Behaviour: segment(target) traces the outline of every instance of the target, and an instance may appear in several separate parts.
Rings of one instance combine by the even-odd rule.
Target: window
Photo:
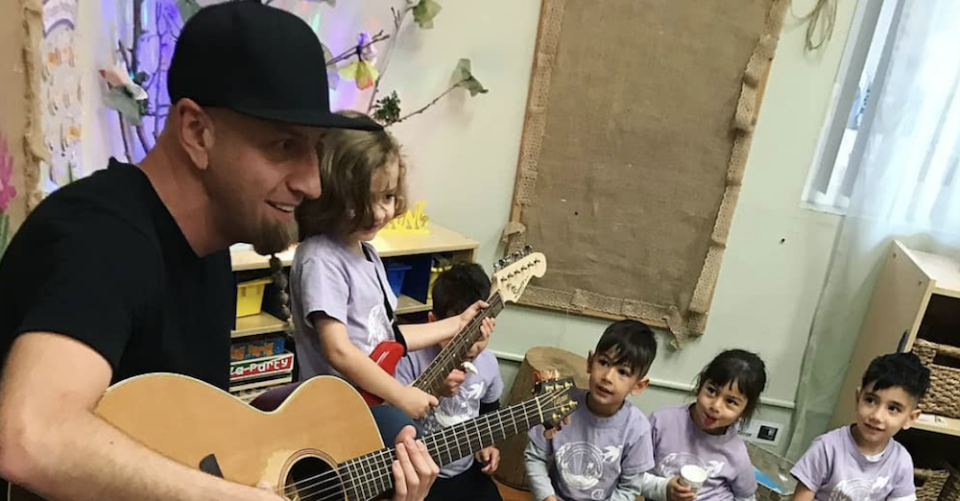
[[[836,214],[845,214],[860,165],[851,165],[850,160],[857,145],[857,137],[874,81],[880,67],[885,45],[891,41],[888,36],[894,11],[899,0],[862,0],[858,5],[834,86],[833,99],[821,133],[816,155],[809,173],[803,195],[803,206]]]

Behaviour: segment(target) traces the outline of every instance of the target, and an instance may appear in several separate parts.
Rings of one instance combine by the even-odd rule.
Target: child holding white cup
[[[765,364],[757,355],[743,350],[729,350],[718,355],[699,375],[696,388],[697,399],[694,404],[663,408],[653,413],[650,418],[656,467],[644,477],[642,493],[645,498],[661,501],[754,501],[757,487],[754,469],[750,461],[745,444],[738,434],[738,424],[749,419],[753,415],[766,382]]]

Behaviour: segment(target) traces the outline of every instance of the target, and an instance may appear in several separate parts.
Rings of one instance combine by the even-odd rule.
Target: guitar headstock
[[[499,291],[500,295],[504,301],[517,302],[532,278],[543,276],[546,270],[546,257],[541,253],[532,251],[532,247],[528,245],[521,251],[516,252],[499,260],[495,265],[495,272],[492,278],[492,292]]]
[[[540,401],[544,415],[542,423],[545,429],[551,429],[560,424],[562,420],[576,410],[578,403],[570,396],[571,390],[576,388],[573,377],[560,377],[559,372],[555,370],[534,372],[535,383],[533,392]]]

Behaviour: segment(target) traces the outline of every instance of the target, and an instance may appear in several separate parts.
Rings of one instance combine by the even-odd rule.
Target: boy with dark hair
[[[859,501],[916,501],[912,458],[904,447],[891,438],[901,430],[910,428],[922,413],[917,406],[930,386],[930,372],[913,353],[895,353],[881,356],[873,360],[865,372],[856,394],[857,419],[855,423],[829,432],[816,439],[791,472],[799,482],[792,501],[828,501],[834,499],[849,499]]]
[[[447,388],[453,395],[439,398],[439,404],[422,422],[427,433],[471,419],[499,408],[499,400],[504,386],[496,357],[485,349],[484,342],[475,345],[467,355],[473,357],[472,364],[477,372],[460,373],[463,378],[458,388]],[[489,476],[497,469],[500,453],[496,447],[491,446],[480,451],[474,456],[469,456],[443,467],[427,497],[426,501],[443,501],[451,499],[466,501],[502,501],[495,483]],[[431,322],[459,315],[464,309],[480,300],[487,300],[492,283],[480,265],[473,263],[463,263],[455,265],[438,276],[433,285],[433,310],[428,314]],[[400,361],[395,372],[396,378],[403,384],[410,384],[423,372],[440,352],[445,344],[411,352]],[[447,378],[447,384],[455,378]]]
[[[638,408],[625,400],[628,395],[637,395],[649,385],[648,371],[656,356],[657,346],[654,334],[648,326],[635,320],[624,320],[613,323],[605,330],[594,351],[588,355],[589,390],[580,390],[572,394],[579,405],[564,429],[547,439],[542,425],[529,430],[530,441],[525,452],[526,469],[531,485],[534,501],[581,501],[594,500],[633,501],[640,495],[644,473],[653,468],[654,460],[650,422]]]

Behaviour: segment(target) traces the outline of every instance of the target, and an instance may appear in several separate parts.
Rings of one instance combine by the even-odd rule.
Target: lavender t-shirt
[[[297,357],[301,379],[327,374],[341,376],[322,355],[318,333],[309,318],[312,313],[320,312],[346,325],[351,343],[367,355],[381,342],[394,340],[394,334],[383,300],[384,289],[392,309],[396,307],[397,299],[389,286],[382,261],[371,244],[363,243],[372,260],[366,259],[338,240],[325,235],[309,237],[298,245],[291,269],[291,310],[294,322]]]
[[[868,458],[858,448],[852,434],[851,426],[843,426],[818,437],[797,463],[791,472],[799,481],[814,493],[816,501],[884,501],[889,499],[908,500],[916,499],[913,475],[913,461],[906,449],[894,440],[890,440],[884,452],[878,457]]]
[[[755,473],[744,443],[738,436],[736,426],[730,426],[723,435],[712,435],[703,431],[691,418],[689,405],[664,407],[652,414],[650,419],[656,463],[655,475],[668,478],[677,476],[683,466],[691,464],[699,466],[709,473],[698,494],[697,501],[730,501],[736,498],[743,499],[753,496],[757,489]]]
[[[612,416],[604,418],[596,416],[586,407],[587,390],[579,389],[572,394],[579,407],[571,416],[571,422],[549,440],[543,436],[544,428],[540,425],[530,430],[529,437],[532,443],[553,457],[550,474],[553,485],[559,497],[567,501],[603,500],[611,496],[621,476],[632,476],[648,471],[654,466],[650,423],[642,412],[630,402],[624,402],[623,406]]]
[[[504,386],[495,356],[487,350],[482,350],[473,362],[479,374],[467,373],[457,395],[453,397],[444,397],[439,399],[439,405],[421,422],[428,433],[472,419],[479,416],[480,403],[492,403],[499,400]],[[438,345],[411,352],[400,361],[395,372],[396,379],[403,384],[410,384],[423,373],[440,351]],[[473,455],[469,455],[440,469],[440,477],[449,478],[468,470],[473,465]]]

